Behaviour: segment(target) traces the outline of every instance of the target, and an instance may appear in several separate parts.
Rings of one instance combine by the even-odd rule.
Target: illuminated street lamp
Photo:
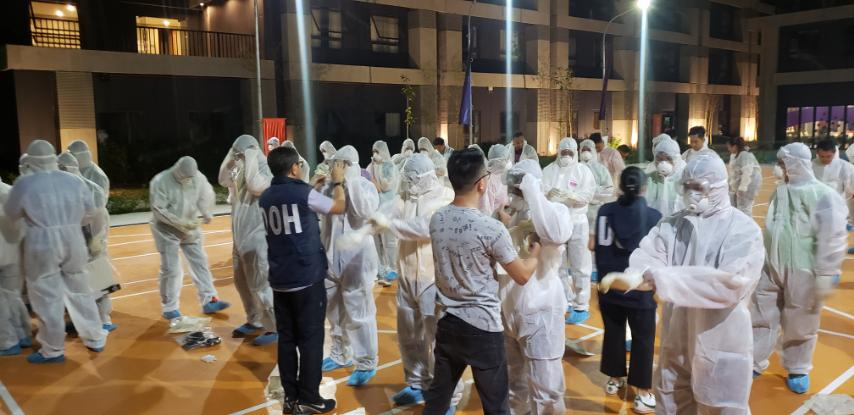
[[[643,97],[645,92],[646,56],[647,26],[647,12],[651,5],[652,0],[638,0],[636,3],[636,9],[631,8],[617,15],[608,21],[605,27],[602,38],[602,77],[603,87],[601,96],[600,113],[600,117],[604,118],[605,112],[605,100],[607,89],[607,61],[606,42],[610,25],[619,18],[635,10],[640,10],[642,17],[641,34],[640,43],[641,41],[639,88],[639,95],[638,146],[641,162],[643,158],[643,140],[641,135],[645,123],[642,116],[644,108]],[[606,133],[608,132],[606,127]]]

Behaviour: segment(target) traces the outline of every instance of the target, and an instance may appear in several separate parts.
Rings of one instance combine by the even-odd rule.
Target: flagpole
[[[469,118],[469,145],[474,144],[473,129],[474,129],[473,108],[473,93],[470,92]],[[471,52],[471,8],[470,10],[467,23],[468,28],[467,37],[468,59],[469,60],[468,64],[469,66],[468,70],[470,75],[473,58]],[[471,80],[470,78],[468,87],[470,90],[472,89]],[[476,0],[473,0],[473,5],[476,4]]]

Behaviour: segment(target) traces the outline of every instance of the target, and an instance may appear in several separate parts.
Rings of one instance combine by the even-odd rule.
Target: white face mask
[[[673,173],[674,167],[670,162],[666,161],[659,161],[661,162],[657,162],[656,169],[658,173],[665,177],[669,176]]]
[[[569,156],[560,156],[558,159],[558,165],[561,167],[566,167],[572,164],[574,161],[573,157]]]
[[[382,163],[383,159],[381,158],[383,157],[378,154],[374,154],[372,158],[372,161],[376,163]]]
[[[509,196],[509,200],[508,207],[512,209],[515,212],[519,212],[524,211],[528,209],[528,205],[522,196],[515,194],[511,193]]]
[[[589,161],[593,160],[593,153],[589,151],[582,151],[580,155],[581,160],[585,162],[589,162]]]
[[[403,155],[409,157],[407,156],[411,156],[413,153],[413,151],[411,149],[407,149],[403,151]]]
[[[781,166],[777,165],[773,168],[773,173],[776,178],[780,180],[785,180],[785,173]]]
[[[688,211],[695,214],[701,214],[711,208],[711,203],[708,197],[701,192],[692,190],[687,192],[683,196],[683,200]]]

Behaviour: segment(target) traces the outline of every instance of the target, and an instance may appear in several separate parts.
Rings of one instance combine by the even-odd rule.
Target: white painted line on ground
[[[159,255],[159,252],[155,252],[153,253],[149,253],[130,256],[111,258],[112,261],[115,261],[129,259],[145,257],[150,256]],[[230,245],[234,242],[228,241],[230,242],[217,243],[219,244],[204,245],[203,248],[217,247],[220,246]]]
[[[575,326],[583,327],[594,331],[599,331],[603,330],[603,329],[585,324],[583,323],[579,323],[581,324],[575,324]]]
[[[840,310],[835,309],[828,306],[826,306],[822,307],[826,310],[849,319],[854,320],[854,315],[849,314],[844,312]]]
[[[11,395],[11,394],[2,382],[0,382],[0,397],[9,411],[11,415],[24,415],[24,413],[17,403]]]
[[[149,242],[153,242],[153,239],[149,238],[147,239],[139,240],[108,244],[108,247],[113,247],[134,244]],[[205,235],[221,233],[227,233],[232,231],[230,230],[215,230],[217,231],[201,232]],[[140,236],[151,236],[150,234],[148,235],[137,235]],[[112,239],[114,236],[110,236]],[[122,235],[115,235],[120,236]]]
[[[579,343],[587,340],[591,338],[596,337],[604,333],[604,330],[598,330],[593,333],[588,334],[577,339],[569,339],[571,340],[575,343]]]
[[[114,300],[125,298],[133,297],[146,294],[155,293],[159,293],[160,289],[154,289],[156,290],[151,290],[130,294],[123,295],[119,296],[114,296],[110,298]],[[225,277],[227,278],[215,279],[213,281],[214,283],[219,281],[223,281],[228,280],[234,277]],[[194,284],[193,283],[183,284],[181,288],[189,286]]]
[[[150,233],[144,233],[142,234],[115,234],[117,235],[110,234],[109,237],[110,239],[114,238],[129,237],[150,237],[153,235]],[[229,230],[221,230],[205,231],[200,232],[205,235],[209,234],[222,233],[231,232],[230,228]]]
[[[821,329],[819,329],[818,332],[830,335],[842,337],[850,339],[854,339],[854,335],[852,335]]]
[[[815,395],[829,395],[854,375],[854,366],[851,366],[842,374]],[[810,409],[805,403],[793,412],[792,411],[791,415],[804,415],[808,413]]]
[[[119,283],[123,286],[131,285],[145,282],[158,281],[159,281],[159,278],[149,278],[151,279],[135,280],[136,281],[123,282]],[[221,267],[209,268],[210,271],[222,270],[223,269],[230,269],[233,267],[231,266],[223,266]],[[190,275],[188,274],[184,274],[183,277],[187,277]]]
[[[754,204],[754,207],[766,206],[769,205],[769,202],[765,202],[765,203]]]
[[[255,405],[255,406],[238,411],[229,415],[245,415],[277,404],[277,400],[269,400],[261,404]]]
[[[399,359],[379,366],[374,370],[378,371],[395,366],[402,363],[402,360]],[[341,384],[345,382],[349,379],[349,376],[348,376],[337,379],[335,379],[334,382],[336,385]]]
[[[398,333],[397,330],[377,330],[377,333],[380,334],[396,334]]]

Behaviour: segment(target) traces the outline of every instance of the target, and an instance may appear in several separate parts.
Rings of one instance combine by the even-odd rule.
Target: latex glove
[[[599,284],[599,288],[602,293],[607,293],[611,288],[618,290],[627,292],[635,290],[640,288],[644,282],[644,272],[627,272],[623,273],[617,272],[613,272],[604,277]]]
[[[539,236],[535,233],[530,233],[525,239],[525,243],[520,251],[521,256],[527,258],[538,258],[541,251],[541,244]]]
[[[555,188],[549,191],[546,196],[548,200],[556,202],[562,202],[564,197],[563,194],[564,192],[559,189]]]
[[[104,251],[106,247],[105,244],[105,239],[99,235],[96,235],[89,241],[88,248],[90,256],[93,258],[100,256]]]
[[[374,228],[374,232],[377,233],[388,229],[391,225],[389,218],[384,214],[380,212],[376,212],[367,220]]]
[[[839,283],[839,276],[837,275],[830,276],[824,275],[826,276],[817,276],[815,283],[815,293],[818,300],[822,301],[828,298],[832,293],[834,289]]]
[[[188,220],[181,223],[180,225],[182,229],[186,232],[190,232],[195,230],[200,226],[201,222],[200,220],[196,219],[191,219],[193,220]]]

